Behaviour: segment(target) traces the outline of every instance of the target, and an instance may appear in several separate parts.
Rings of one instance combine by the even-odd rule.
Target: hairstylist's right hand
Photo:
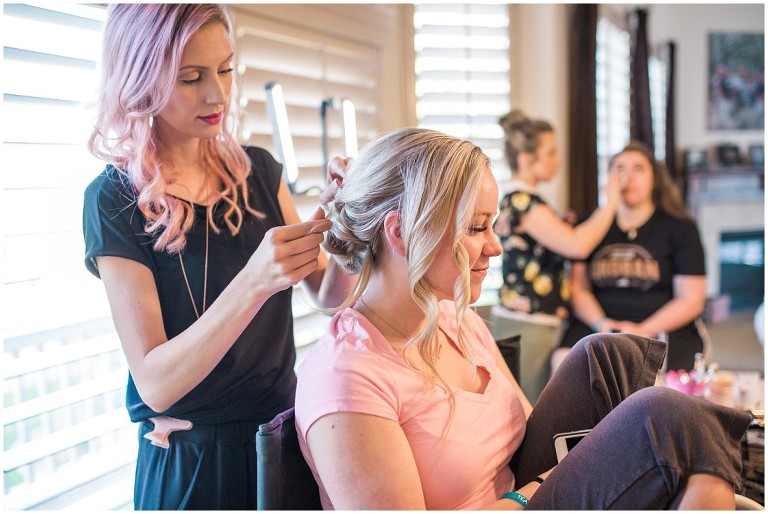
[[[248,265],[252,270],[258,289],[270,295],[283,290],[296,284],[318,268],[318,257],[320,250],[320,245],[324,238],[323,232],[331,228],[331,222],[322,217],[322,209],[317,209],[321,212],[315,212],[310,220],[302,223],[272,228],[267,231],[263,240],[250,259]]]

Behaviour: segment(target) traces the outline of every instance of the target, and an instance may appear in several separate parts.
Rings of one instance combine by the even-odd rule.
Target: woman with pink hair
[[[108,164],[85,191],[84,226],[87,268],[104,282],[113,318],[129,367],[126,403],[131,420],[140,424],[134,504],[136,509],[256,509],[254,434],[258,426],[293,405],[296,385],[291,296],[292,286],[302,281],[321,307],[340,305],[352,281],[321,253],[319,246],[330,225],[319,208],[309,221],[301,223],[278,163],[263,148],[241,147],[233,138],[233,43],[231,24],[222,6],[207,4],[116,4],[109,7],[105,28],[102,79],[98,113],[88,148]],[[343,179],[343,170],[331,170],[321,203],[331,199]]]

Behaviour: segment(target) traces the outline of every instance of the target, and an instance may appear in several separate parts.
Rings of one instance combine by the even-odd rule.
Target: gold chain
[[[407,341],[410,341],[412,338],[405,335],[399,330],[388,322],[374,311],[364,300],[361,295],[359,299],[361,303],[365,306],[367,310],[371,312],[375,317],[381,321],[387,326],[393,330]]]
[[[206,310],[207,288],[208,266],[209,240],[209,227],[210,205],[207,204],[205,222],[206,228],[205,247],[204,270],[202,309],[202,313],[199,312],[191,290],[190,284],[186,273],[181,252],[178,254],[184,279],[197,319],[199,319],[201,315]],[[206,170],[206,201],[210,203],[210,182],[208,173]],[[194,203],[191,202],[193,206],[194,210]]]
[[[202,305],[202,313],[204,313],[206,309],[207,288],[208,266],[209,233],[208,211],[210,207],[209,205],[206,209],[206,217],[205,221],[206,225],[205,253],[204,266],[204,277]],[[183,275],[188,291],[197,319],[199,319],[201,314],[199,312],[191,290],[190,284],[186,273],[181,252],[178,253]]]

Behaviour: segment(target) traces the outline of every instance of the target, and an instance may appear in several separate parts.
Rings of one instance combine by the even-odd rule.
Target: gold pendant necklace
[[[629,241],[633,241],[637,236],[637,229],[633,228],[627,232],[627,236],[629,240]]]
[[[412,338],[406,336],[402,332],[392,325],[379,315],[365,302],[361,296],[359,299],[361,303],[365,306],[367,310],[371,312],[375,317],[381,321],[387,326],[393,330],[403,338],[406,342],[411,340]]]
[[[206,205],[205,227],[206,225],[205,242],[204,273],[203,287],[202,310],[200,313],[198,310],[185,269],[182,256],[182,252],[178,253],[182,271],[185,282],[197,319],[206,311],[207,289],[208,265],[209,241],[209,221],[211,205]],[[208,170],[206,170],[206,202],[210,203],[210,182]],[[194,203],[190,202],[192,205],[194,212]]]
[[[184,279],[197,319],[199,319],[201,315],[206,309],[207,287],[208,265],[209,235],[209,222],[208,217],[210,206],[206,207],[206,216],[205,220],[206,228],[205,247],[204,270],[203,290],[202,307],[202,313],[198,310],[185,269],[181,252],[178,254]]]

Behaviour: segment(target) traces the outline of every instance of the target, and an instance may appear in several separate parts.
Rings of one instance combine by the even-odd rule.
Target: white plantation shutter
[[[509,21],[508,6],[504,4],[450,4],[416,3],[414,16],[416,61],[416,112],[419,126],[436,129],[455,136],[472,140],[492,159],[494,169],[506,170],[503,153],[503,134],[497,120],[510,109]],[[503,171],[496,178],[508,177],[508,172]]]
[[[86,271],[83,263],[82,200],[85,187],[104,167],[86,148],[92,114],[85,107],[93,100],[98,83],[97,63],[101,56],[101,30],[107,10],[103,6],[47,2],[3,5],[1,38],[3,43],[2,80],[3,257],[2,300],[4,428],[4,506],[7,510],[72,508],[81,511],[123,509],[131,504],[136,442],[135,428],[125,414],[124,393],[127,366],[114,331],[102,283]]]
[[[98,82],[97,69],[101,45],[101,28],[105,15],[105,8],[80,5],[48,7],[26,4],[5,4],[3,16],[3,145],[4,277],[3,329],[15,333],[44,326],[55,326],[107,314],[101,284],[86,271],[83,264],[82,221],[82,194],[85,186],[104,167],[85,149],[92,122],[85,105],[93,99]],[[73,292],[77,293],[77,301],[73,301]]]
[[[336,108],[327,110],[328,157],[345,154],[341,101],[347,99],[353,101],[356,111],[356,124],[360,145],[377,134],[379,50],[365,43],[303,28],[274,20],[237,12],[235,23],[237,53],[237,66],[244,110],[241,122],[242,142],[263,147],[274,152],[272,137],[273,130],[267,110],[265,85],[274,81],[282,86],[299,173],[296,191],[318,192],[313,188],[323,185],[325,158],[323,154],[321,108],[323,101],[333,97]]]
[[[492,169],[498,181],[509,180],[509,175],[503,152],[503,132],[498,123],[498,118],[508,112],[510,105],[509,8],[506,4],[482,4],[478,3],[452,4],[417,3],[414,9],[416,90],[416,113],[419,126],[434,129],[462,138],[469,139],[482,148],[492,161]],[[498,289],[503,282],[500,270],[502,258],[492,258],[491,270],[483,284],[483,293],[477,305],[498,303]]]

